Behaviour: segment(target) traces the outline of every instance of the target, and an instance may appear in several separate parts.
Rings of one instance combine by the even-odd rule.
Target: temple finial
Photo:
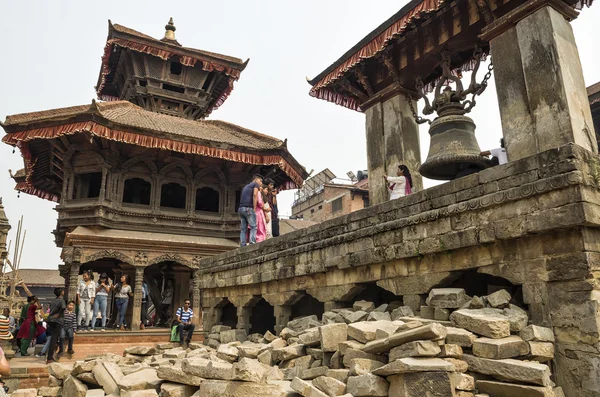
[[[175,35],[176,28],[174,25],[173,18],[171,17],[165,28],[166,29],[164,39],[169,40],[175,41],[176,40]]]

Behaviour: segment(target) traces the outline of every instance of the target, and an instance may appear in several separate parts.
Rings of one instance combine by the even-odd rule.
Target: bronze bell
[[[490,73],[486,77],[481,85],[475,82],[476,73],[482,58],[482,51],[477,48],[474,55],[477,62],[473,71],[471,83],[468,89],[464,90],[460,78],[453,74],[450,69],[450,57],[448,52],[442,53],[442,77],[436,86],[433,104],[430,104],[424,92],[422,80],[418,79],[416,88],[425,102],[424,114],[431,114],[435,111],[439,116],[430,125],[429,133],[431,138],[429,151],[426,161],[420,166],[419,171],[424,177],[437,180],[450,180],[473,173],[477,172],[490,166],[492,161],[480,155],[481,150],[475,137],[475,124],[471,118],[464,116],[475,106],[475,96],[481,94],[486,88]],[[448,84],[453,82],[456,86],[455,91]],[[470,100],[466,100],[467,94],[473,96]],[[442,93],[441,87],[447,85]]]

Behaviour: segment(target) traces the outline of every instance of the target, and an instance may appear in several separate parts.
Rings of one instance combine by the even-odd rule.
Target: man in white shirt
[[[504,138],[500,138],[500,148],[493,149],[486,151],[481,152],[480,155],[483,156],[493,156],[492,160],[497,159],[497,164],[494,165],[500,165],[505,164],[508,162],[507,153],[505,147]]]

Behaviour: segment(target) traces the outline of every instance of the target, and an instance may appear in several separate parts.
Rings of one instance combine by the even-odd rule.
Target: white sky
[[[356,0],[319,1],[243,0],[189,2],[153,1],[3,1],[0,5],[0,25],[3,29],[0,41],[0,121],[7,115],[91,103],[107,33],[107,19],[158,38],[163,36],[165,23],[173,16],[177,28],[176,38],[185,46],[203,49],[251,60],[226,103],[211,115],[210,119],[221,119],[283,139],[288,138],[289,151],[309,170],[320,171],[328,166],[338,177],[345,177],[346,172],[366,169],[366,153],[364,115],[309,96],[305,76],[314,77],[381,23],[402,7],[407,1],[378,0],[370,3]],[[14,155],[10,146],[0,144],[0,194],[13,227],[12,240],[20,216],[24,214],[27,233],[21,268],[55,268],[60,261],[51,232],[56,226],[55,204],[23,193],[19,200],[7,170],[17,170],[24,166],[18,150]],[[577,39],[587,86],[600,80],[600,57],[597,47],[600,6],[584,10],[573,25]],[[482,149],[497,147],[501,131],[493,80],[471,115],[477,125],[477,138]],[[422,160],[426,158],[429,143],[426,126],[421,129]],[[293,195],[287,192],[281,200],[283,214],[289,214]]]

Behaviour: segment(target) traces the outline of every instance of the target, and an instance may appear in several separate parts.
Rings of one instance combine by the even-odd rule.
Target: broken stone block
[[[554,395],[554,397],[565,397],[564,391],[563,391],[562,387],[558,386],[553,389]]]
[[[212,397],[238,397],[245,396],[249,397],[253,396],[268,397],[287,397],[288,394],[286,390],[280,386],[275,384],[259,384],[251,382],[237,382],[231,381],[205,380],[200,386],[199,391],[193,396]],[[322,396],[314,396],[317,397],[325,397],[324,393]]]
[[[311,316],[300,317],[288,322],[287,327],[288,328],[298,333],[300,333],[310,328],[316,328],[320,326],[320,324],[316,315],[309,315]]]
[[[388,308],[388,304],[386,304],[384,303],[377,307],[372,311],[377,312],[386,312]]]
[[[161,388],[160,397],[191,397],[198,389],[198,387],[188,385],[184,384],[168,383],[162,383]]]
[[[349,368],[351,376],[356,376],[371,373],[376,369],[386,365],[382,362],[368,359],[360,358],[353,358],[350,362]]]
[[[135,347],[126,348],[124,352],[128,354],[147,356],[156,354],[156,348],[154,347],[140,346],[133,346]]]
[[[348,337],[348,326],[344,323],[337,323],[333,324],[330,324],[319,327],[320,338],[321,344],[321,349],[325,352],[334,352],[338,351],[340,343],[346,341]]]
[[[312,363],[310,368],[314,368],[318,367],[323,366],[322,360],[318,359],[320,360],[316,360]]]
[[[409,295],[404,295],[403,298],[403,304],[411,308],[413,312],[416,312],[420,310],[420,307],[426,304],[426,300],[424,296],[422,295],[416,295],[413,294]]]
[[[463,355],[463,350],[461,346],[454,344],[449,344],[447,343],[441,346],[440,347],[440,353],[439,357],[444,358],[446,357],[451,358],[459,358]]]
[[[360,301],[356,301],[353,305],[353,310],[356,311],[361,311],[370,312],[374,310],[375,309],[375,305],[371,302],[365,301],[366,300],[362,300]]]
[[[266,332],[263,337],[265,340],[265,341],[269,343],[275,341],[273,340],[277,339],[277,336],[273,334],[269,331],[266,331]]]
[[[419,327],[398,332],[385,339],[375,340],[366,344],[363,349],[364,352],[376,354],[386,352],[397,346],[416,340],[440,340],[445,338],[447,333],[445,327],[437,323],[433,323]]]
[[[210,332],[211,334],[218,333],[231,330],[231,327],[223,325],[216,325],[212,327]]]
[[[378,361],[382,363],[386,363],[388,361],[384,355],[377,355],[365,352],[361,350],[351,349],[346,349],[346,353],[343,357],[343,365],[349,368],[352,360],[358,358],[371,360]]]
[[[280,337],[286,340],[290,338],[298,337],[299,335],[299,333],[289,328],[284,328],[280,333]]]
[[[236,361],[239,356],[239,351],[236,347],[223,344],[222,343],[217,350],[217,357],[228,362],[232,363]]]
[[[435,316],[435,308],[430,306],[421,306],[420,310],[420,314],[421,318],[425,319],[429,319],[433,320]]]
[[[62,387],[53,387],[43,386],[45,387],[40,387],[35,395],[43,397],[57,397],[62,396]]]
[[[359,311],[353,312],[349,311],[351,312],[344,312],[340,313],[344,319],[344,321],[348,324],[355,323],[361,321],[365,321],[367,318],[369,313],[365,311]]]
[[[329,359],[329,365],[326,365],[329,367],[333,369],[339,369],[343,368],[342,359],[343,359],[339,351],[337,351],[333,353]],[[324,364],[328,363],[327,362],[326,358],[328,354],[324,354]]]
[[[295,358],[301,357],[305,355],[305,349],[304,345],[297,344],[299,345],[293,345],[278,349],[272,349],[272,358],[275,363],[288,360]]]
[[[209,339],[207,343],[207,346],[211,348],[216,350],[220,344],[219,340],[211,339]]]
[[[461,358],[468,363],[470,371],[478,372],[485,375],[489,375],[509,381],[514,382],[530,383],[535,385],[546,386],[553,386],[550,376],[550,371],[547,365],[533,362],[522,361],[513,359],[508,359],[496,360],[481,358],[465,354]]]
[[[468,307],[465,308],[474,309],[480,309],[485,308],[486,305],[482,297],[474,296],[469,302]]]
[[[198,376],[193,375],[186,373],[180,368],[172,366],[162,366],[158,368],[157,373],[158,378],[165,380],[169,382],[174,382],[180,384],[192,386],[198,386],[205,380]]]
[[[439,308],[435,308],[434,313],[434,320],[443,321],[448,321],[450,315],[450,311],[447,309]]]
[[[446,339],[446,344],[454,344],[466,348],[470,348],[475,340],[477,339],[477,336],[471,332],[461,328],[451,327],[446,327],[447,332]]]
[[[346,369],[329,369],[326,374],[325,376],[333,378],[338,380],[346,384],[350,373],[350,370]]]
[[[220,343],[223,344],[231,343],[236,341],[243,342],[247,340],[247,336],[245,331],[244,330],[236,329],[226,331],[222,331],[219,336],[220,338]]]
[[[502,310],[503,315],[507,317],[510,323],[510,331],[516,333],[520,332],[522,330],[527,326],[528,322],[528,317],[527,312],[515,305],[510,304],[509,307]]]
[[[127,375],[120,379],[117,383],[120,389],[126,391],[143,390],[150,389],[157,390],[162,382],[162,380],[157,376],[157,372],[155,369],[147,368]]]
[[[290,386],[294,390],[300,394],[304,397],[327,397],[328,395],[314,386],[309,382],[304,381],[297,377],[293,379],[293,380]]]
[[[163,357],[166,358],[171,358],[180,359],[185,358],[186,354],[186,351],[179,347],[174,349],[167,350],[163,353]]]
[[[320,343],[320,333],[319,328],[311,328],[306,330],[300,335],[299,336],[299,343],[304,345],[310,347],[318,346]]]
[[[554,344],[549,342],[535,342],[531,341],[533,342],[528,342],[530,352],[529,353],[528,359],[535,361],[542,362],[546,362],[550,361],[554,359],[555,351]]]
[[[245,342],[245,343],[235,347],[238,349],[240,359],[241,358],[246,358],[257,359],[258,355],[265,345],[263,344],[257,344]]]
[[[465,372],[469,369],[467,362],[464,361],[460,359],[450,358],[443,358],[441,359],[453,365],[456,372],[464,373]]]
[[[416,373],[409,373],[394,375],[387,378],[390,383],[390,397],[446,397],[455,396],[454,390],[450,376],[451,374],[444,372],[420,372]]]
[[[469,391],[456,391],[455,397],[474,397],[474,393]]]
[[[481,335],[496,339],[510,336],[510,322],[506,317],[502,316],[494,311],[496,309],[462,309],[454,312],[450,315],[450,319],[453,325],[457,327],[463,328],[475,333]]]
[[[453,365],[443,359],[435,358],[417,358],[409,357],[407,358],[401,358],[373,371],[374,375],[387,376],[404,373],[419,372],[455,371],[455,369]]]
[[[326,394],[330,397],[342,396],[346,391],[346,384],[337,379],[331,377],[325,376],[320,376],[312,381],[313,386],[317,388]]]
[[[85,397],[87,393],[88,389],[86,385],[85,385],[75,377],[69,375],[65,380],[63,386],[63,392],[64,396],[75,397]],[[14,397],[14,392],[13,395]]]
[[[511,296],[505,289],[494,292],[486,297],[488,303],[492,308],[496,308],[500,309],[508,307],[511,299]]]
[[[376,330],[379,329],[390,332],[395,332],[399,326],[390,321],[365,321],[363,322],[359,322],[348,325],[348,336],[362,343],[366,343],[375,340],[376,336]]]
[[[119,388],[117,382],[121,380],[124,376],[121,370],[117,364],[110,362],[99,362],[94,367],[92,372],[95,378],[98,383],[104,390],[106,394],[112,394],[116,392]]]
[[[344,355],[347,350],[349,349],[362,350],[362,348],[366,345],[364,344],[354,340],[349,340],[339,343],[339,345],[338,345],[341,355]]]
[[[270,368],[264,366],[256,360],[251,359],[247,358],[243,358],[238,362],[233,365],[233,369],[232,380],[249,382],[262,383],[266,383],[266,376]]]
[[[402,317],[414,317],[414,312],[412,308],[408,306],[401,306],[392,311],[391,315],[391,319],[395,321],[396,320]]]
[[[469,300],[468,296],[466,294],[464,289],[456,288],[439,288],[431,290],[427,299],[426,300],[426,304],[433,307],[451,309],[456,309],[461,307],[465,303]]]
[[[73,369],[73,365],[71,364],[64,364],[55,362],[55,363],[50,364],[48,367],[48,372],[53,376],[57,378],[57,379],[64,380],[70,375]]]
[[[328,367],[324,366],[319,366],[321,367],[312,368],[312,367],[306,370],[302,371],[299,377],[302,379],[307,380],[311,380],[321,376],[325,375],[329,369]]]
[[[184,359],[182,362],[182,370],[186,373],[203,378],[210,379],[231,380],[232,376],[233,368],[231,364],[207,360],[202,358],[193,358],[191,359]]]
[[[347,385],[347,392],[356,397],[384,397],[388,396],[389,384],[384,378],[371,374],[364,374],[366,375],[354,376],[349,377]]]
[[[306,350],[307,354],[311,356],[312,358],[316,360],[322,360],[323,356],[323,351],[322,349],[314,348],[307,348]]]
[[[257,356],[258,361],[265,365],[272,366],[273,364],[272,355],[271,350],[265,350]]]
[[[555,397],[552,387],[540,387],[518,384],[514,384],[501,382],[478,380],[476,383],[479,392],[490,394],[491,396],[498,397],[513,397],[517,396],[522,397]]]
[[[88,372],[77,375],[77,379],[83,382],[84,384],[94,386],[100,386],[94,375],[90,372]]]
[[[338,313],[332,312],[325,312],[322,317],[323,321],[322,321],[324,325],[328,324],[339,323],[345,323],[345,321],[343,317]]]
[[[31,389],[25,389],[15,390],[11,395],[11,397],[36,397],[38,392],[37,389],[29,388]]]
[[[475,380],[473,376],[462,373],[452,373],[451,376],[454,386],[457,390],[466,391],[471,391],[475,390]]]
[[[373,311],[367,316],[367,321],[391,321],[391,318],[390,313],[386,312],[381,312]]]
[[[438,344],[432,341],[428,340],[421,340],[417,341],[413,341],[396,347],[389,351],[389,361],[391,362],[397,359],[408,357],[434,357],[440,354],[441,350]]]
[[[520,331],[519,335],[522,339],[526,341],[545,342],[555,342],[554,334],[552,329],[538,326],[534,325],[529,325]]]
[[[496,359],[510,358],[527,355],[529,352],[529,345],[518,336],[510,336],[502,339],[480,338],[476,339],[473,343],[473,354],[476,356],[485,358]]]

